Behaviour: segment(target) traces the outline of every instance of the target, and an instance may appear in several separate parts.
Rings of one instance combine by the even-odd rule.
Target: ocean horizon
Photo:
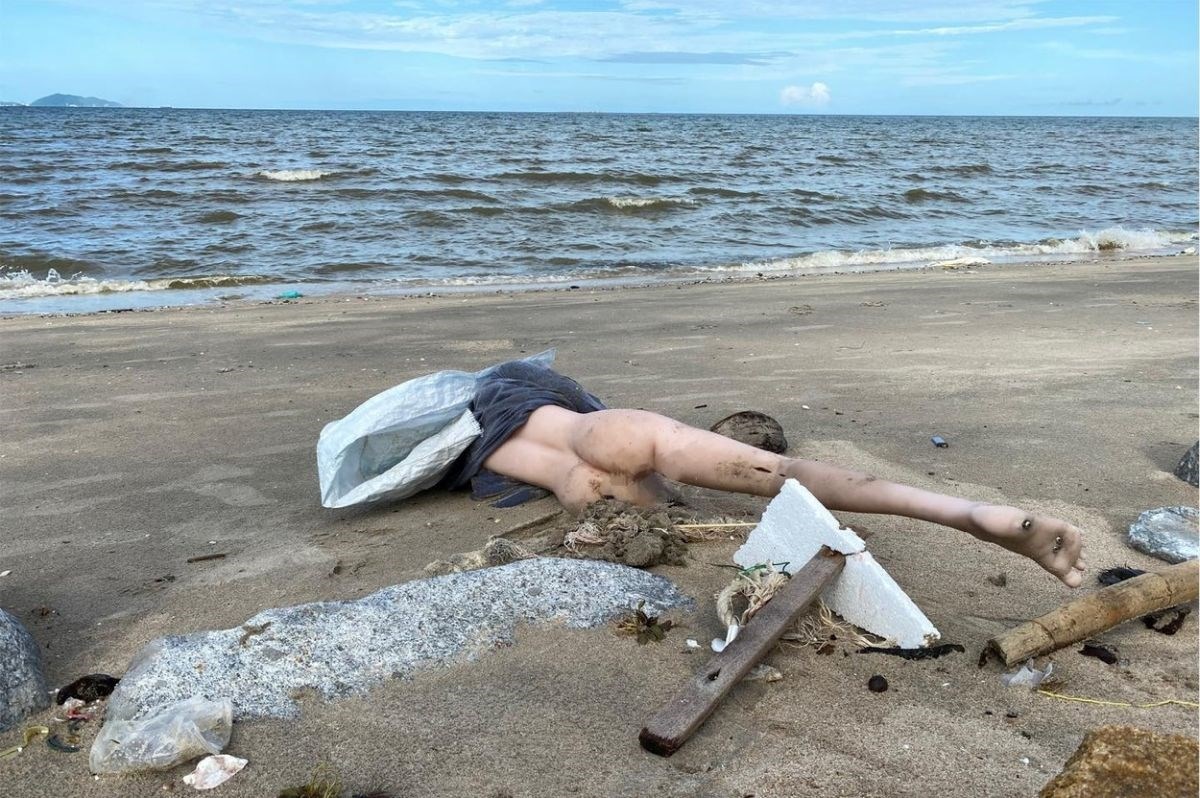
[[[574,284],[925,268],[953,261],[976,263],[1167,255],[1196,248],[1197,119],[1193,117],[1000,117],[764,115],[56,108],[17,106],[0,109],[0,313],[72,312],[268,298],[289,290],[309,295],[511,289]]]

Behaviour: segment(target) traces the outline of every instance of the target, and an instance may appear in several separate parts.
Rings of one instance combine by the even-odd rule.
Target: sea
[[[1123,258],[1194,252],[1197,242],[1197,118],[797,116],[275,111],[0,107],[0,314],[66,313],[332,294],[442,293],[769,275],[911,269],[914,279],[938,264]]]

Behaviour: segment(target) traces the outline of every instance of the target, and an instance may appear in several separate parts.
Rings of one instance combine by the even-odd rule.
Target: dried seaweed
[[[663,640],[667,631],[673,627],[673,622],[669,620],[662,620],[657,616],[650,615],[644,611],[644,600],[639,602],[637,607],[633,612],[616,622],[616,629],[618,634],[635,637],[639,645],[643,645],[649,642],[659,642]]]

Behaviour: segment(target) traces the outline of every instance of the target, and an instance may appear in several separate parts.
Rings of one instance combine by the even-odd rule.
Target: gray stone
[[[49,705],[49,695],[41,668],[41,660],[37,644],[15,617],[0,608],[0,732],[19,724],[29,713],[45,708]]]
[[[1198,461],[1200,457],[1200,440],[1186,452],[1173,472],[1177,477],[1195,487],[1200,487],[1200,477]]]
[[[1128,536],[1130,545],[1143,552],[1172,563],[1177,563],[1200,556],[1200,532],[1198,528],[1198,513],[1196,509],[1184,506],[1158,508],[1143,512],[1129,529]]]
[[[297,694],[308,690],[329,699],[360,693],[390,678],[402,678],[419,669],[472,659],[511,641],[518,624],[560,622],[575,628],[594,627],[636,607],[641,600],[650,615],[692,604],[669,580],[631,567],[596,561],[536,558],[491,568],[435,577],[390,587],[354,601],[316,603],[263,611],[238,628],[167,637],[151,642],[137,654],[108,703],[109,718],[135,718],[156,707],[195,696],[233,701],[235,719],[258,717],[290,718],[298,715]]]

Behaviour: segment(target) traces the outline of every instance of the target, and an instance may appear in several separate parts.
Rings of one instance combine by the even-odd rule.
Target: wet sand
[[[794,455],[820,458],[922,486],[1060,515],[1085,530],[1092,571],[1113,565],[1158,566],[1123,543],[1126,527],[1143,509],[1196,502],[1196,492],[1169,473],[1197,436],[1197,259],[1181,258],[779,279],[735,283],[422,298],[358,298],[60,317],[1,318],[0,567],[0,605],[19,617],[42,646],[49,683],[60,685],[88,672],[121,673],[141,644],[164,634],[232,627],[265,607],[354,597],[421,576],[423,567],[554,509],[553,499],[500,511],[458,495],[430,493],[397,505],[329,512],[318,505],[314,446],[320,427],[386,387],[439,368],[477,369],[498,360],[558,347],[557,367],[615,406],[650,408],[704,428],[738,409],[762,410],[783,422]],[[641,752],[635,738],[642,721],[706,659],[683,644],[718,632],[711,596],[731,574],[708,563],[727,562],[737,540],[693,545],[688,565],[657,567],[700,601],[663,643],[640,646],[610,630],[529,629],[511,649],[340,702],[308,701],[299,722],[239,722],[228,751],[251,761],[218,795],[272,796],[323,761],[334,766],[349,794],[375,787],[398,795],[543,796],[1032,795],[1057,772],[1087,730],[1112,722],[1197,736],[1196,712],[1173,706],[1141,710],[1064,702],[1000,685],[998,666],[975,667],[986,638],[1057,605],[1071,593],[1031,563],[956,532],[913,521],[843,514],[943,633],[968,651],[925,663],[857,653],[779,650],[769,658],[784,680],[740,685],[690,744],[668,761]],[[1064,692],[1114,701],[1197,700],[1197,618],[1172,638],[1129,624],[1100,637],[1121,656],[1113,667],[1068,649],[1052,656]],[[5,795],[154,796],[189,770],[93,781],[84,752],[68,755],[37,745],[0,765]],[[761,500],[708,496],[711,511],[754,518]],[[888,678],[891,690],[874,694],[864,684],[876,672]],[[226,557],[188,564],[187,559],[214,552]]]

